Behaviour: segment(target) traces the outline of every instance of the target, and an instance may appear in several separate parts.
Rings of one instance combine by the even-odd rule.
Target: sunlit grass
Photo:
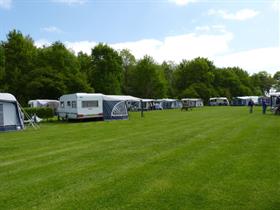
[[[269,115],[262,115],[259,108],[252,114],[248,113],[247,107],[207,107],[186,112],[178,110],[146,112],[143,119],[139,113],[130,113],[130,120],[102,122],[66,123],[43,123],[40,130],[29,129],[22,132],[0,133],[0,209],[135,209],[280,209],[280,117]]]

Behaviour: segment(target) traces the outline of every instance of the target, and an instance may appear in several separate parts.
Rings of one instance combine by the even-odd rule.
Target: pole
[[[141,117],[143,118],[144,117],[143,108],[143,102],[144,101],[140,100],[141,106]]]

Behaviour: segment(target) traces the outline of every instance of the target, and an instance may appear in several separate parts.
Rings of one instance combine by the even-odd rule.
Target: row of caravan
[[[128,111],[153,110],[174,109],[178,108],[182,108],[184,101],[190,101],[192,107],[199,106],[203,106],[203,103],[201,99],[184,99],[180,100],[172,99],[142,99],[135,97],[131,96],[119,95],[109,95],[90,93],[75,93],[61,96],[59,100],[59,105],[57,109],[57,113],[60,118],[65,119],[79,119],[96,118],[100,118],[105,120],[120,119],[128,119]]]
[[[130,96],[124,96],[83,93],[76,93],[61,96],[59,100],[32,100],[28,102],[30,107],[49,107],[55,110],[56,114],[63,119],[76,119],[99,118],[104,120],[123,119],[128,119],[128,110],[142,110],[165,109],[181,108],[183,106],[181,101],[172,99],[162,99],[158,100],[146,99],[142,99]],[[0,131],[22,130],[24,127],[24,115],[20,105],[12,94],[6,93],[0,93]],[[182,101],[188,101],[190,106],[203,106],[203,103],[201,99],[183,99]]]
[[[181,100],[171,99],[142,99],[131,96],[117,95],[109,95],[90,93],[76,93],[61,96],[58,100],[35,100],[29,101],[29,106],[34,107],[49,107],[55,110],[56,114],[63,119],[76,119],[99,118],[105,120],[124,119],[128,119],[128,111],[153,110],[172,109],[194,107],[201,107],[204,105],[202,99],[190,98],[186,98]],[[14,96],[8,93],[0,93],[0,131],[16,130],[20,130],[24,128],[24,116],[19,104]],[[271,106],[272,108],[280,105],[280,93],[274,93],[267,97],[245,96],[237,97],[232,100],[231,105],[246,106],[251,99],[256,104],[261,104],[265,99],[267,104]],[[216,98],[210,98],[209,105],[213,106],[230,105],[228,99],[224,97],[218,97]]]

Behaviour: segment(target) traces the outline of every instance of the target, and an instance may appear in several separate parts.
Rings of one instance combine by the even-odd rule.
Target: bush
[[[48,107],[41,107],[37,108],[24,108],[24,113],[26,115],[25,113],[27,113],[30,117],[34,115],[34,114],[38,115],[36,116],[43,119],[49,119],[54,117],[54,113],[53,109],[52,109]],[[25,117],[26,119],[26,116]]]

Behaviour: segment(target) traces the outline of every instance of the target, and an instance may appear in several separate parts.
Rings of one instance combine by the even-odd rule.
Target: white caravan
[[[214,98],[210,98],[209,101],[210,106],[228,106],[229,104],[229,102],[227,98],[225,97],[216,97]]]
[[[70,94],[61,96],[59,100],[60,101],[60,105],[58,109],[58,116],[64,119],[79,119],[100,118],[105,120],[120,119],[128,119],[127,106],[126,108],[125,100],[120,97],[116,96],[107,96],[102,94],[80,93],[76,93],[74,94]]]

